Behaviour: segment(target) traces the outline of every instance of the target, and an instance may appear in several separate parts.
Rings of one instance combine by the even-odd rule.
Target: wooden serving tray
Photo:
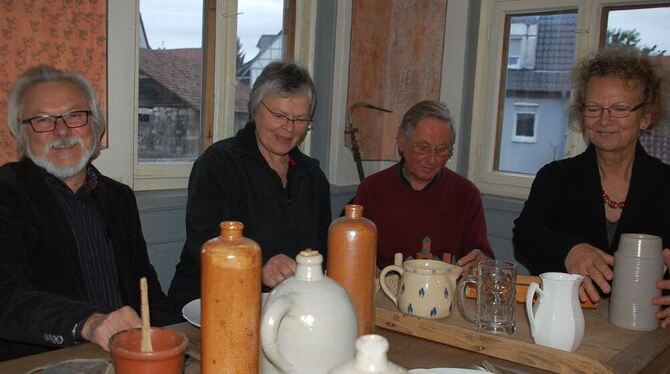
[[[567,352],[534,344],[530,335],[528,320],[525,313],[525,306],[517,303],[516,314],[516,332],[510,337],[487,334],[476,331],[475,326],[463,319],[455,305],[450,316],[441,320],[432,320],[401,314],[397,308],[381,291],[376,294],[376,326],[486,355],[554,372],[607,373],[637,373],[670,345],[670,332],[660,329],[649,332],[642,332],[618,328],[608,322],[608,300],[601,301],[597,309],[584,309],[585,333],[582,343],[575,352]],[[474,300],[466,300],[466,309],[474,311]]]

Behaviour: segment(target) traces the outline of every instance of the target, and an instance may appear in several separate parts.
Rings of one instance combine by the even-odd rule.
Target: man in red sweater
[[[429,249],[433,256],[443,260],[443,254],[449,254],[457,259],[456,263],[464,268],[464,273],[480,261],[494,257],[486,232],[486,226],[480,193],[476,186],[467,179],[446,168],[445,164],[452,154],[455,137],[451,116],[445,104],[434,101],[422,101],[410,108],[404,116],[397,135],[398,149],[402,159],[397,164],[368,177],[360,184],[354,202],[364,207],[363,215],[374,222],[378,230],[377,266],[381,268],[393,263],[395,253],[402,252],[405,259],[409,256],[416,257],[422,248]]]

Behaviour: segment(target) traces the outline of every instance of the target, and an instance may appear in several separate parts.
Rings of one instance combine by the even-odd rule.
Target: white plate
[[[415,369],[409,370],[409,373],[416,374],[476,374],[487,373],[479,370],[470,369],[456,368],[433,368],[431,369]]]
[[[196,299],[186,304],[182,309],[182,314],[185,319],[190,323],[200,328],[201,322],[201,299]]]
[[[182,309],[182,316],[190,323],[197,327],[201,327],[201,299],[196,299],[186,304]],[[268,294],[269,293],[261,293],[261,303],[263,304]]]

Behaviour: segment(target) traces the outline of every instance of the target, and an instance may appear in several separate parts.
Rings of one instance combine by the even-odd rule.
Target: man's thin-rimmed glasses
[[[88,110],[83,111],[73,111],[56,116],[48,115],[41,115],[22,120],[20,124],[30,124],[34,132],[40,133],[53,131],[56,127],[58,119],[62,119],[66,127],[71,128],[75,128],[82,127],[88,124],[88,118],[92,111]]]
[[[272,111],[261,99],[261,103],[269,113],[273,116],[279,121],[280,121],[282,125],[286,125],[290,122],[297,127],[306,127],[311,130],[312,119],[295,118],[291,118],[283,114]]]
[[[629,116],[632,112],[636,111],[644,106],[647,102],[642,102],[632,107],[625,104],[615,104],[605,108],[599,105],[593,104],[584,104],[582,107],[582,112],[585,117],[592,118],[596,118],[600,117],[603,113],[603,111],[608,111],[611,117],[616,118],[624,118]]]
[[[412,143],[413,151],[420,156],[430,156],[432,152],[437,157],[445,158],[447,157],[451,157],[453,150],[453,146],[444,145],[439,145],[434,148],[429,144],[424,142],[419,143]]]

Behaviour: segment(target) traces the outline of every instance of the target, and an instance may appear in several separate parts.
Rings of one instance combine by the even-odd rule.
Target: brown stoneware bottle
[[[242,236],[243,223],[234,221],[225,221],[220,224],[221,233],[219,237],[211,239],[204,244],[201,251],[201,295],[202,299],[201,316],[201,370],[202,374],[215,373],[259,373],[259,335],[261,304],[261,275],[262,261],[261,250],[258,244],[252,240]]]
[[[374,301],[375,287],[374,283],[376,267],[377,229],[373,222],[363,217],[363,206],[351,204],[345,206],[345,216],[334,220],[329,227],[328,236],[328,246],[327,275],[343,287],[349,295],[356,311],[359,336],[372,333],[375,321],[375,305]]]

